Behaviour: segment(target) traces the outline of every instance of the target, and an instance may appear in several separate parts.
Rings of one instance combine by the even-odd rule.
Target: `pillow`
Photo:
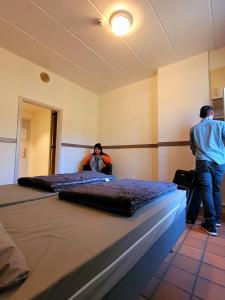
[[[12,287],[21,283],[25,280],[29,272],[29,269],[24,257],[19,249],[13,241],[7,232],[2,223],[0,223],[0,290],[4,290],[8,288]]]

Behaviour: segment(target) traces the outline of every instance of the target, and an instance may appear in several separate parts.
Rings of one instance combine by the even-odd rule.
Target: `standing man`
[[[217,235],[216,228],[221,226],[222,201],[221,192],[221,185],[224,173],[225,173],[225,148],[223,142],[225,139],[225,122],[213,120],[214,115],[213,108],[207,105],[202,107],[200,110],[200,117],[203,119],[198,124],[191,128],[190,133],[190,145],[192,152],[196,157],[196,166],[197,176],[200,186],[201,195],[204,209],[204,215],[205,221],[201,224],[201,228],[205,230],[210,235],[215,236]]]

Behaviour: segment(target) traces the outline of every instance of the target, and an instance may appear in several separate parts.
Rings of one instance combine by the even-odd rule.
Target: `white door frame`
[[[56,164],[55,169],[57,174],[61,172],[61,155],[62,125],[62,120],[63,110],[60,108],[46,104],[42,103],[38,101],[29,99],[24,97],[19,97],[18,102],[18,110],[17,125],[16,146],[15,160],[14,177],[14,183],[16,183],[18,178],[19,172],[19,163],[20,143],[21,124],[22,122],[22,105],[24,102],[52,110],[56,111],[58,113],[57,128],[57,132],[56,143],[57,147],[56,156]]]

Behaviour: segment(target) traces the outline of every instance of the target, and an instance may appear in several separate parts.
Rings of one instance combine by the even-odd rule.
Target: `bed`
[[[0,208],[2,207],[9,206],[29,201],[33,201],[41,199],[52,196],[54,194],[53,193],[45,191],[43,191],[40,189],[29,187],[24,187],[17,184],[9,184],[7,185],[0,185]]]
[[[30,268],[30,274],[26,280],[21,286],[1,294],[0,299],[20,300],[25,299],[71,299],[108,299],[135,299],[145,283],[149,279],[146,275],[154,271],[158,265],[175,243],[185,227],[185,218],[186,196],[185,191],[175,190],[156,198],[137,211],[129,218],[75,203],[60,200],[57,196],[48,197],[45,201],[34,201],[6,207],[0,208],[0,219],[9,234],[23,254]]]

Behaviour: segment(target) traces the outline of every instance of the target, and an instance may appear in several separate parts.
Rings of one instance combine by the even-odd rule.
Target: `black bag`
[[[187,198],[186,217],[186,222],[189,223],[194,224],[198,216],[201,203],[201,198],[199,186],[197,178],[197,175],[195,170],[185,171],[187,170],[177,170],[174,177],[173,182],[177,184],[178,185],[178,189],[181,189],[186,190],[187,194]]]

